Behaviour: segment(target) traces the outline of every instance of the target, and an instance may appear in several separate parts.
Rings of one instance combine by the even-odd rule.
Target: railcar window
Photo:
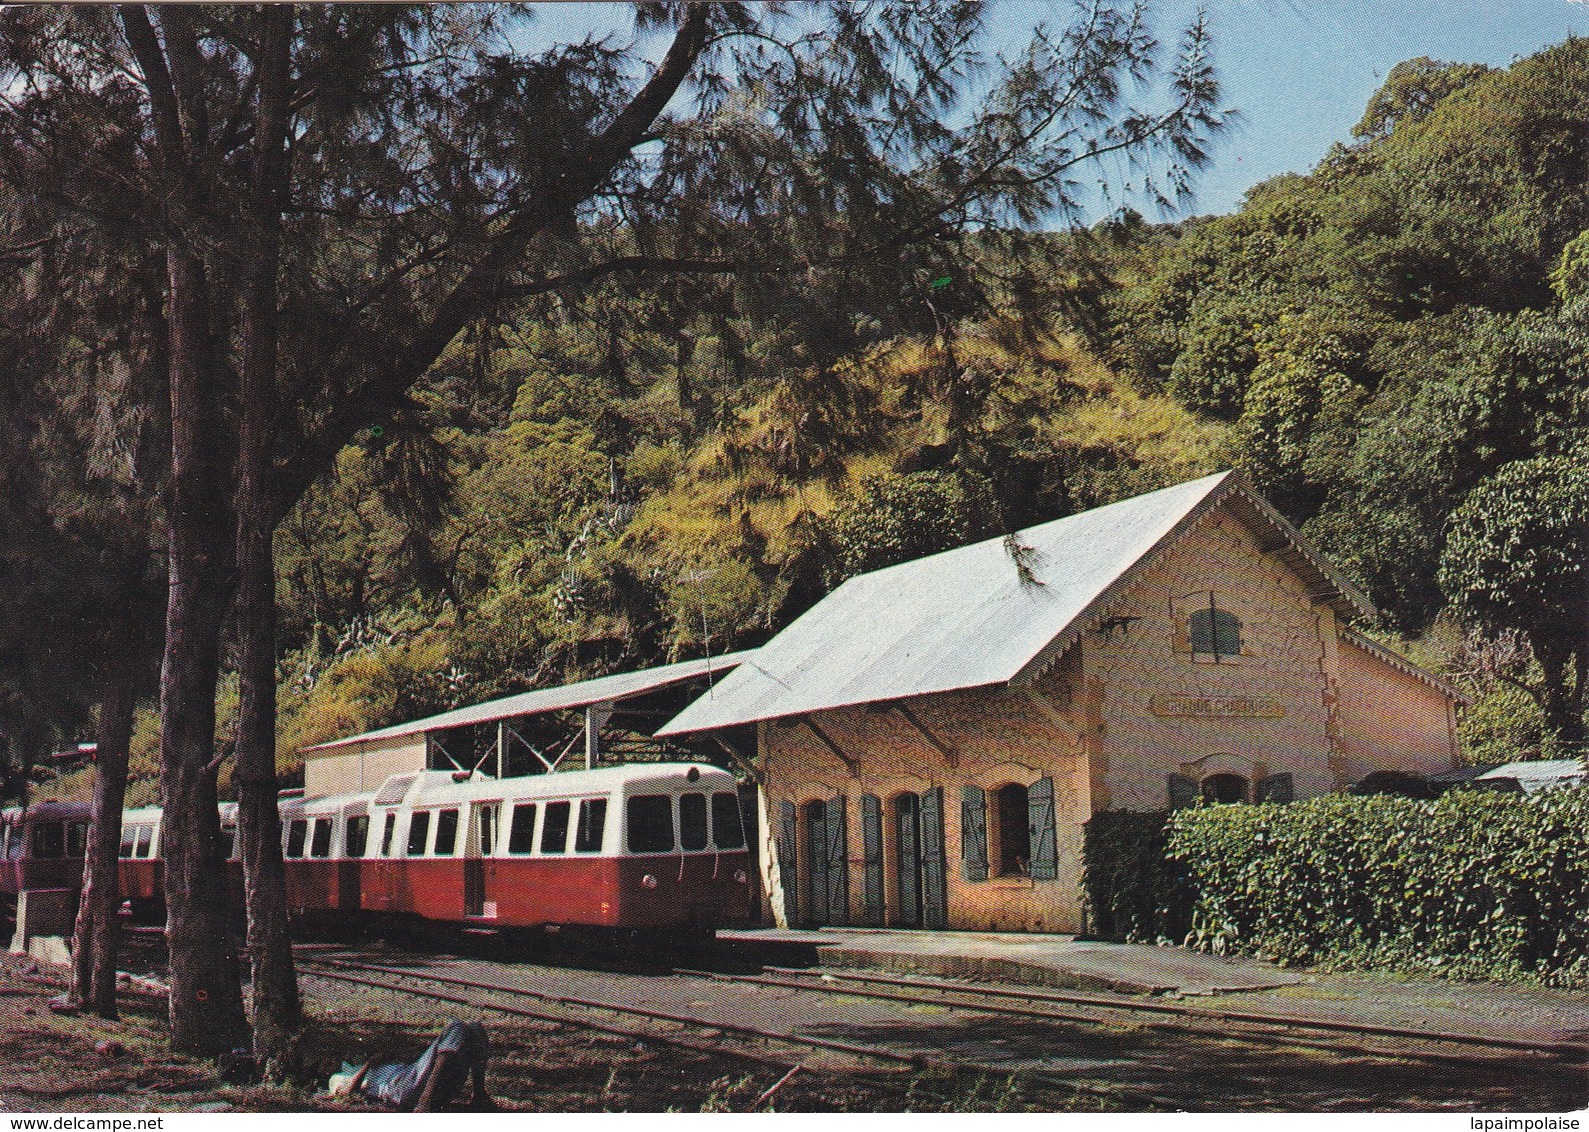
[[[431,816],[429,811],[420,811],[412,814],[408,835],[406,852],[409,857],[423,855],[428,837]]]
[[[455,850],[459,820],[459,811],[455,809],[440,810],[437,819],[437,831],[433,853],[437,856],[452,856]]]
[[[707,808],[705,795],[701,793],[686,793],[679,798],[680,824],[680,843],[683,850],[698,850],[706,848],[708,843]]]
[[[382,858],[390,856],[396,821],[396,814],[388,813],[386,817],[381,845],[381,854]]]
[[[638,853],[671,851],[674,847],[673,803],[670,795],[641,795],[629,798],[627,809],[627,844],[630,852]]]
[[[367,844],[369,816],[352,816],[347,819],[345,834],[345,856],[349,858],[362,858],[365,854]]]
[[[134,856],[140,859],[146,859],[150,857],[153,840],[153,827],[145,825],[137,827]]]
[[[508,849],[509,854],[528,854],[533,852],[536,811],[536,804],[518,804],[513,807]]]
[[[303,858],[308,829],[308,823],[306,819],[295,819],[289,823],[288,839],[285,856],[289,858]]]
[[[81,857],[85,855],[87,841],[88,821],[74,821],[67,824],[66,856],[71,857]]]
[[[575,843],[575,852],[592,853],[599,852],[602,847],[607,800],[603,798],[581,800]]]
[[[495,856],[497,847],[497,821],[500,811],[500,801],[478,805],[477,844],[478,854],[483,857]]]
[[[58,859],[64,855],[64,830],[61,822],[41,822],[33,826],[32,856],[36,859]]]
[[[121,842],[119,850],[120,857],[130,859],[133,855],[136,827],[132,826],[123,826],[121,833]]]
[[[737,849],[745,847],[745,840],[738,795],[731,792],[719,792],[712,795],[712,821],[714,841],[718,849]]]
[[[310,850],[310,856],[316,858],[324,858],[329,857],[333,827],[333,820],[329,818],[319,818],[315,820]]]
[[[549,854],[566,853],[567,837],[570,821],[571,803],[566,801],[548,803],[542,825],[541,852]]]
[[[9,840],[6,849],[6,860],[19,860],[23,855],[25,842],[23,828],[20,824],[13,824]]]
[[[220,837],[220,856],[223,861],[228,861],[233,858],[236,844],[236,828],[232,826],[222,826]]]

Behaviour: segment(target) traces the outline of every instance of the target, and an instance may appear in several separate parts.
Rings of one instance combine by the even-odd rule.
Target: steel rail
[[[519,995],[554,1003],[630,1015],[783,1044],[809,1047],[846,1055],[957,1074],[970,1069],[1007,1074],[1065,1090],[1115,1098],[1130,1095],[1163,1106],[1175,1107],[1175,1100],[1136,1089],[1094,1087],[1044,1070],[1008,1069],[848,1043],[599,1000],[588,999],[437,974],[411,972],[384,966],[323,958],[299,967],[309,977],[328,979],[532,1019],[577,1025],[597,1031],[672,1045],[703,1053],[743,1057],[779,1067],[790,1067],[803,1063],[730,1047],[658,1035],[653,1032],[497,1003],[482,1003],[466,997],[393,984],[321,968],[328,966],[460,987],[481,992]]]
[[[786,968],[767,968],[768,975],[751,976],[682,969],[678,973],[720,980],[833,993],[846,993],[885,1000],[953,1006],[1019,1016],[1075,1021],[1102,1021],[1095,1016],[1010,1006],[975,1000],[1010,999],[1031,1003],[1050,1003],[1106,1010],[1155,1013],[1183,1019],[1321,1031],[1440,1044],[1456,1044],[1508,1052],[1546,1053],[1559,1058],[1584,1058],[1589,1045],[1558,1041],[1496,1038],[1442,1031],[1430,1031],[1256,1012],[1219,1010],[1109,997],[991,987],[948,980],[913,979],[821,969],[817,971]],[[1241,1033],[1242,1039],[1261,1039],[1333,1050],[1412,1059],[1480,1063],[1481,1057],[1331,1042],[1293,1034]],[[827,983],[854,982],[960,995],[972,1002],[956,1002],[877,990],[840,989]],[[1165,1022],[1155,1028],[1225,1036],[1232,1032]]]

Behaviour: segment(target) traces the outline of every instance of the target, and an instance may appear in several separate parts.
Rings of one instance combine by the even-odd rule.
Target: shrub
[[[1183,941],[1189,932],[1193,892],[1188,886],[1185,868],[1166,855],[1166,812],[1107,811],[1096,814],[1084,827],[1084,881],[1090,930],[1098,937],[1136,942]]]
[[[1456,790],[1430,802],[1392,796],[1354,797],[1332,795],[1284,806],[1218,806],[1177,812],[1167,825],[1167,856],[1184,867],[1196,892],[1189,939],[1192,945],[1222,953],[1247,952],[1283,962],[1392,967],[1466,977],[1528,978],[1581,985],[1589,971],[1589,789],[1566,789],[1530,796]]]

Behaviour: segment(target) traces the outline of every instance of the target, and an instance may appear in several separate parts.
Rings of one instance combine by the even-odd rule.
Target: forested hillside
[[[1465,727],[1470,756],[1482,761],[1539,753],[1549,717],[1556,745],[1581,741],[1586,631],[1570,585],[1587,552],[1589,373],[1589,45],[1575,40],[1501,71],[1416,60],[1398,66],[1369,104],[1352,145],[1335,147],[1313,171],[1261,184],[1236,215],[1155,226],[1128,212],[1089,231],[1012,243],[987,237],[916,273],[888,322],[823,276],[699,289],[631,286],[618,276],[577,298],[545,294],[459,340],[399,413],[374,418],[285,521],[277,537],[283,767],[299,746],[525,688],[759,643],[847,575],[1236,465],[1349,572],[1384,612],[1379,632],[1477,697]],[[153,772],[155,727],[145,711],[135,743],[135,774]],[[1046,286],[1003,284],[1037,261]]]

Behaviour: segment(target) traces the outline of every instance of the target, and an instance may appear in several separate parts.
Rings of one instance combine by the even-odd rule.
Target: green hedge
[[[1442,972],[1459,977],[1539,978],[1556,983],[1589,986],[1589,789],[1565,789],[1528,796],[1455,790],[1434,801],[1330,795],[1288,805],[1215,806],[1179,811],[1167,821],[1167,856],[1184,868],[1195,893],[1188,944],[1220,953],[1250,953],[1289,963],[1379,966]],[[1169,902],[1132,895],[1133,908]]]
[[[1167,858],[1167,812],[1106,811],[1096,814],[1084,827],[1084,879],[1090,933],[1098,937],[1136,942],[1182,942],[1190,930],[1193,892],[1188,884],[1186,867]]]

